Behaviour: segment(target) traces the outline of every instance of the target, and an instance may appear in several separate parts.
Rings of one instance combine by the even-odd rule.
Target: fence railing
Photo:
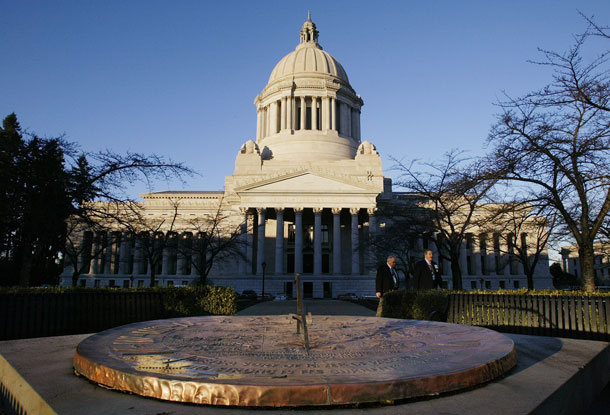
[[[78,293],[40,293],[0,294],[0,340],[91,333],[133,322],[165,318],[165,312],[161,292],[135,292],[131,293],[121,292],[80,292]]]
[[[569,296],[494,294],[450,294],[447,321],[453,323],[481,326],[504,332],[523,334],[610,341],[610,296]]]

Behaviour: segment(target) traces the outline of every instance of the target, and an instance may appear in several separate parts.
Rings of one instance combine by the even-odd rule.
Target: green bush
[[[202,309],[209,314],[216,315],[231,315],[237,313],[237,307],[236,303],[237,297],[233,288],[228,287],[210,286],[205,286],[208,290],[207,295],[199,299],[199,304]]]
[[[228,315],[235,314],[237,310],[235,291],[229,287],[203,286],[190,286],[188,287],[158,288],[156,289],[162,293],[164,306],[168,317],[180,317],[210,315]]]
[[[408,319],[426,320],[445,321],[448,304],[448,292],[435,290],[423,291],[399,290],[386,293],[383,297],[381,313],[382,317]]]
[[[430,290],[428,291],[417,292],[412,307],[412,318],[418,320],[446,321],[448,306],[448,292],[445,291]]]
[[[391,291],[384,294],[381,303],[381,316],[389,318],[405,318],[403,315],[403,304],[404,306],[403,297],[404,291]]]

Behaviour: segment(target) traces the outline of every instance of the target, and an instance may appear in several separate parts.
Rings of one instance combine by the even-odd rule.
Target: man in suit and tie
[[[391,290],[396,290],[399,284],[398,275],[395,269],[396,259],[392,256],[387,257],[387,263],[380,266],[377,271],[376,278],[376,297],[381,298],[383,294]]]
[[[376,276],[376,296],[380,299],[377,311],[377,317],[381,316],[382,306],[382,295],[389,291],[398,289],[399,283],[398,275],[395,268],[396,260],[394,256],[389,256],[386,263],[379,266]]]
[[[427,290],[439,287],[442,285],[442,279],[440,275],[438,265],[433,260],[433,252],[430,250],[426,250],[424,254],[424,260],[417,262],[414,269],[413,288],[416,290]]]

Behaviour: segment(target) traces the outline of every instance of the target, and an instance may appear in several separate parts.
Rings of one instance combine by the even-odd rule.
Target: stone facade
[[[254,100],[257,112],[256,141],[248,140],[238,150],[233,175],[226,177],[224,192],[156,192],[142,195],[144,207],[150,217],[158,219],[169,216],[177,205],[179,212],[171,229],[178,239],[190,241],[196,233],[192,226],[192,219],[213,215],[220,210],[225,211],[227,229],[240,229],[241,253],[218,260],[208,277],[214,284],[232,286],[239,292],[248,289],[261,293],[264,272],[266,293],[294,295],[293,273],[303,273],[304,295],[320,298],[351,292],[361,295],[374,295],[376,262],[364,242],[381,224],[376,215],[379,201],[390,202],[397,197],[392,193],[391,180],[383,175],[381,158],[372,142],[361,139],[360,114],[364,102],[352,87],[343,66],[319,46],[316,25],[308,18],[300,32],[300,43],[275,66],[265,88]],[[103,257],[91,261],[90,271],[80,276],[80,284],[88,286],[113,284],[119,286],[148,285],[149,266],[145,262],[137,238],[122,237],[112,232],[109,248]],[[193,265],[195,259],[169,246],[164,252],[157,279],[161,285],[183,285],[195,283],[199,277]],[[475,247],[465,247],[469,259],[464,259],[464,288],[471,288],[470,277],[480,287],[498,288],[504,279],[507,288],[526,285],[524,275],[509,273],[511,280],[498,278],[501,273],[481,271],[481,252]],[[63,283],[69,285],[71,270],[65,269]],[[450,282],[449,269],[446,265],[444,280]],[[91,246],[100,238],[88,236]],[[161,232],[168,231],[167,224],[159,227]]]

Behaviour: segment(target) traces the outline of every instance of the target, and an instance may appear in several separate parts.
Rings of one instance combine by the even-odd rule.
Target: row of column
[[[99,233],[94,238],[91,232],[84,232],[79,258],[79,267],[88,262],[90,272],[94,274],[130,274],[145,275],[150,273],[150,265],[145,250],[144,241],[140,238],[118,232]],[[161,262],[157,275],[199,275],[196,265],[199,255],[196,248],[197,239],[189,232],[175,235],[166,246],[160,248]],[[155,243],[153,239],[151,243]]]
[[[331,208],[333,219],[333,233],[332,252],[333,274],[343,274],[342,263],[341,219],[342,208]],[[350,213],[351,259],[351,274],[360,275],[360,255],[358,247],[360,242],[359,229],[359,218],[360,208],[349,208]],[[284,208],[277,207],[268,209],[274,209],[276,216],[276,233],[274,258],[275,264],[275,274],[284,274]],[[322,274],[322,218],[323,208],[313,208],[314,220],[313,256],[314,262],[314,274]],[[303,207],[294,207],[295,240],[294,244],[295,272],[303,273]],[[256,208],[258,219],[256,265],[257,274],[263,273],[262,264],[266,262],[265,241],[266,237],[265,233],[267,208]],[[374,232],[376,222],[374,216],[376,209],[366,209],[369,216],[369,232]],[[241,209],[244,216],[244,225],[246,229],[250,213],[250,209]],[[244,258],[250,258],[247,251],[249,244],[244,239]],[[240,269],[245,273],[246,269],[245,262]],[[242,232],[242,237],[247,238],[246,234]]]
[[[287,96],[273,102],[257,111],[257,140],[269,136],[273,135],[285,130],[335,130],[344,135],[360,141],[360,110],[353,108],[348,104],[333,97],[326,96],[322,97],[304,96],[289,97]],[[310,109],[310,124],[307,123],[307,109]]]
[[[511,243],[512,239],[510,235],[506,238],[502,238],[499,234],[489,233],[484,233],[477,235],[467,234],[460,248],[460,269],[463,276],[472,275],[523,275],[524,271],[523,264],[515,257],[518,253]],[[521,243],[522,249],[527,249],[527,234],[521,234]],[[449,274],[449,262],[446,260],[438,260],[443,261],[442,267],[445,274]],[[438,251],[435,244],[430,244],[430,248],[434,253],[436,258],[438,258]],[[423,252],[423,239],[419,239],[417,249]]]

